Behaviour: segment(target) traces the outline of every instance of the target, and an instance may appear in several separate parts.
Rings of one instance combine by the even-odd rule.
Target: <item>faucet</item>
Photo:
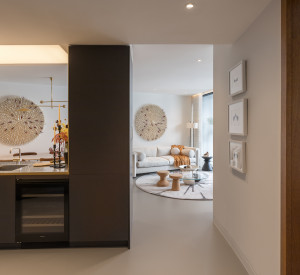
[[[20,164],[21,160],[21,149],[19,148],[11,148],[10,151],[10,155],[14,149],[18,150],[19,152],[19,159],[16,159],[17,163]],[[15,161],[14,158],[13,161]]]

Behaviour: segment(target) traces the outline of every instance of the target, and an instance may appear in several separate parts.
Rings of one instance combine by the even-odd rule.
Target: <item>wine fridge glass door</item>
[[[51,242],[68,241],[68,186],[67,182],[55,182],[57,181],[49,182],[32,182],[17,182],[16,209],[16,238],[17,242]]]

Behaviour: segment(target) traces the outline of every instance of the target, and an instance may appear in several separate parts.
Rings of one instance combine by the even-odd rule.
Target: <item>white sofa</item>
[[[150,147],[133,147],[133,169],[132,173],[134,178],[138,174],[154,172],[161,170],[175,170],[179,168],[174,166],[174,159],[171,155],[171,146],[154,146]],[[184,149],[189,149],[194,151],[194,157],[190,158],[191,165],[195,165],[199,166],[199,149],[194,147],[189,147],[185,146]],[[139,153],[143,153],[147,156],[142,160],[138,160]]]

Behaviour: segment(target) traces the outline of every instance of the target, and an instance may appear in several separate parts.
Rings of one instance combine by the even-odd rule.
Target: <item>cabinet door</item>
[[[70,226],[70,243],[109,242],[128,242],[129,234],[129,207],[128,184],[128,178],[124,177],[117,177],[113,175],[100,177],[102,175],[70,175],[69,189],[70,193],[70,214],[69,218]]]
[[[1,174],[0,179],[0,243],[14,243],[15,241],[15,176],[2,176]]]
[[[76,45],[69,48],[69,142],[70,149],[69,156],[70,181],[69,185],[70,191],[70,239],[71,243],[80,242],[128,242],[129,236],[130,162],[131,158],[130,145],[130,98],[131,94],[130,83],[130,48],[126,46],[88,46]]]
[[[129,173],[130,166],[129,161],[130,155],[130,48],[127,46],[82,46],[78,45],[69,47],[69,133],[70,139],[69,166],[71,174],[101,174],[107,172],[116,173]]]

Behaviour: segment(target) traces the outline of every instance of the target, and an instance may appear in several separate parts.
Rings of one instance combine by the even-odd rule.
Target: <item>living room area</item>
[[[149,193],[172,198],[202,200],[213,200],[212,174],[213,163],[213,45],[132,45],[133,69],[132,122],[133,127],[132,132],[133,155],[132,160],[132,174],[135,179],[136,184],[140,189]]]

